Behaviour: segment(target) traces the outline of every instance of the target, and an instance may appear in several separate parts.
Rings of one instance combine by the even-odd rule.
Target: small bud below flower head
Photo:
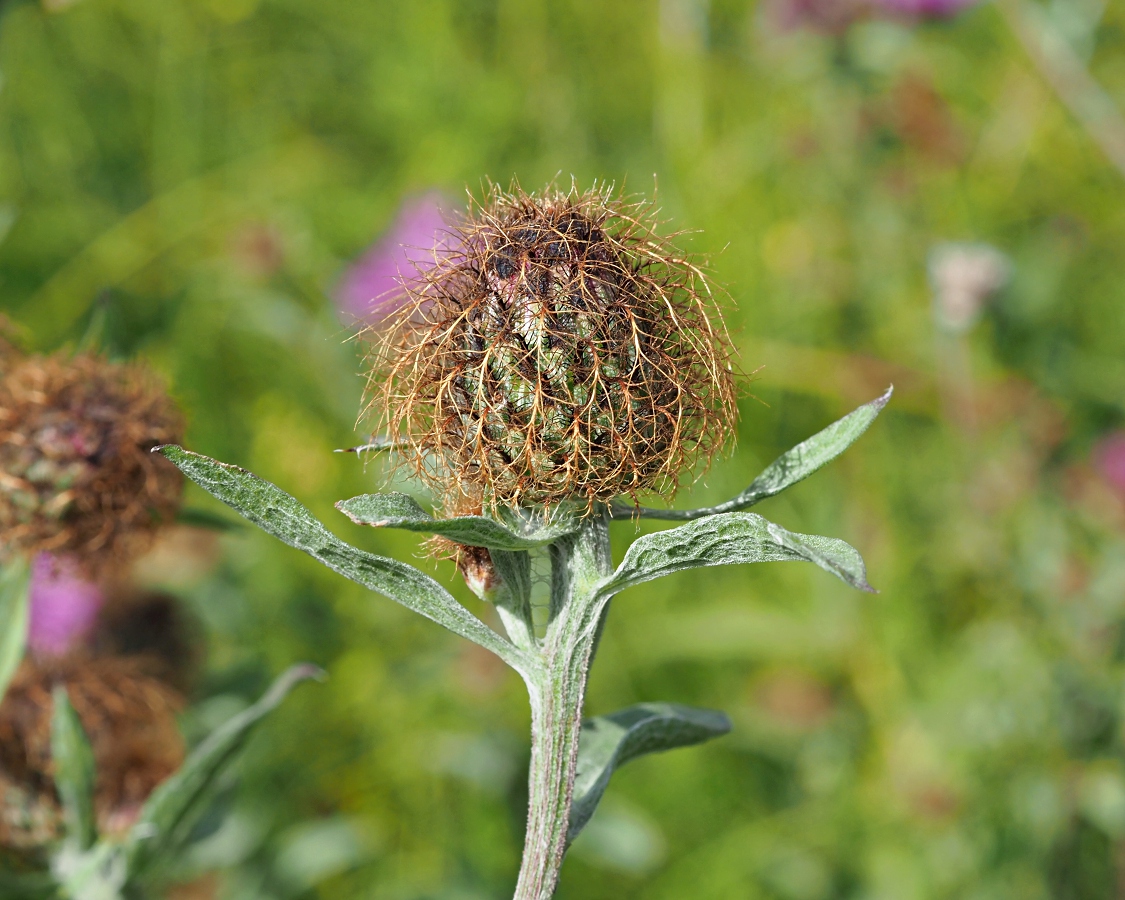
[[[486,548],[456,545],[453,555],[456,566],[470,590],[481,599],[490,599],[501,581],[493,563],[491,555]]]
[[[450,239],[448,222],[443,212],[446,202],[439,192],[430,192],[422,197],[402,205],[389,229],[375,245],[347,270],[336,292],[340,314],[351,323],[377,325],[395,313],[407,299],[411,286],[416,284],[444,252]]]
[[[929,255],[928,271],[933,297],[935,319],[941,328],[952,333],[965,333],[975,324],[988,299],[1007,284],[1011,276],[1011,265],[1006,256],[988,244],[972,243],[949,243],[936,245]]]
[[[40,552],[33,560],[29,599],[30,615],[28,646],[32,652],[43,657],[62,656],[74,649],[91,633],[104,599],[100,586],[84,577],[73,559]]]

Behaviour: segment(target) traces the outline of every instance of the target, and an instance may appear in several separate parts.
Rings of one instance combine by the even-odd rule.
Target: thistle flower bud
[[[119,365],[91,356],[18,357],[8,363],[0,380],[0,555],[48,553],[71,556],[90,571],[143,548],[157,526],[173,516],[183,487],[179,471],[149,450],[158,444],[179,442],[183,425],[170,399],[145,371],[134,365]]]
[[[649,206],[623,203],[603,188],[582,194],[551,189],[537,195],[493,189],[482,206],[472,209],[432,265],[407,285],[409,300],[380,338],[372,380],[373,404],[390,436],[407,448],[402,459],[439,495],[446,507],[546,505],[572,500],[587,507],[618,495],[650,491],[670,495],[687,469],[723,444],[735,416],[728,339],[700,269],[655,235]]]

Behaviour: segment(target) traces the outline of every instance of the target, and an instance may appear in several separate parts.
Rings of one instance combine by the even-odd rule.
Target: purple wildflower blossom
[[[762,6],[765,21],[777,30],[788,31],[803,29],[835,35],[844,31],[864,13],[864,0],[766,0]]]
[[[980,0],[874,0],[876,6],[888,12],[926,18],[945,18],[954,16],[970,6],[976,4]]]
[[[1119,430],[1102,438],[1094,448],[1093,457],[1095,468],[1104,480],[1117,491],[1125,495],[1125,430]]]
[[[430,192],[422,197],[403,204],[390,228],[380,240],[346,272],[336,292],[340,315],[352,322],[376,324],[397,310],[405,297],[405,287],[419,277],[419,273],[433,266],[438,255],[448,248],[448,225],[442,210],[443,196],[436,192]]]
[[[36,653],[56,656],[65,654],[90,633],[103,601],[102,592],[96,584],[82,577],[74,561],[66,557],[57,557],[47,553],[40,553],[33,559],[30,592],[30,620],[28,642],[30,648]]]

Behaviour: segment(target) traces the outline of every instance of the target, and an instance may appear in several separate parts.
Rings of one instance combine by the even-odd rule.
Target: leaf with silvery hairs
[[[827,537],[792,533],[755,513],[735,512],[711,515],[678,527],[642,536],[631,545],[618,569],[598,586],[598,591],[604,597],[610,597],[629,587],[677,572],[700,567],[763,562],[800,560],[812,562],[855,588],[869,592],[875,591],[867,582],[865,566],[859,553],[844,541]]]
[[[779,456],[742,492],[730,500],[716,506],[685,510],[664,510],[642,507],[635,508],[621,503],[615,503],[611,510],[614,518],[652,518],[679,521],[687,521],[721,513],[745,510],[764,499],[774,496],[811,475],[844,452],[863,434],[890,400],[894,389],[892,385],[883,395],[866,404]]]
[[[397,602],[490,650],[518,671],[525,672],[530,664],[521,650],[487,626],[457,602],[452,595],[432,578],[410,565],[355,548],[334,535],[294,498],[274,485],[239,467],[223,463],[176,446],[167,445],[157,449],[192,480],[268,533],[312,556],[328,567],[354,581]]]
[[[337,503],[336,507],[357,524],[402,529],[441,536],[460,544],[497,550],[514,551],[534,549],[546,545],[575,530],[578,523],[567,517],[559,517],[555,520],[537,521],[531,519],[520,521],[521,528],[511,528],[489,517],[478,515],[437,518],[428,513],[410,496],[400,493],[382,493],[362,495]]]

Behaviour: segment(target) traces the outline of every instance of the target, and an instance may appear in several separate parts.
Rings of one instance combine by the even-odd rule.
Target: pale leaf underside
[[[521,651],[470,613],[444,588],[433,579],[410,565],[360,550],[336,537],[294,498],[270,483],[239,467],[220,462],[169,444],[158,449],[191,479],[265,531],[290,545],[307,553],[338,573],[413,610],[495,653],[515,668],[523,671],[527,663]]]
[[[844,541],[827,537],[792,533],[754,513],[734,512],[712,515],[672,529],[641,536],[629,547],[621,566],[598,587],[603,597],[609,597],[629,587],[680,571],[709,566],[799,560],[812,562],[855,588],[869,592],[875,591],[867,582],[864,563],[858,552]]]
[[[567,838],[569,844],[590,820],[616,768],[639,756],[700,743],[730,732],[731,723],[723,713],[666,703],[645,703],[626,708],[610,715],[592,718],[583,723],[579,744],[579,752]]]

